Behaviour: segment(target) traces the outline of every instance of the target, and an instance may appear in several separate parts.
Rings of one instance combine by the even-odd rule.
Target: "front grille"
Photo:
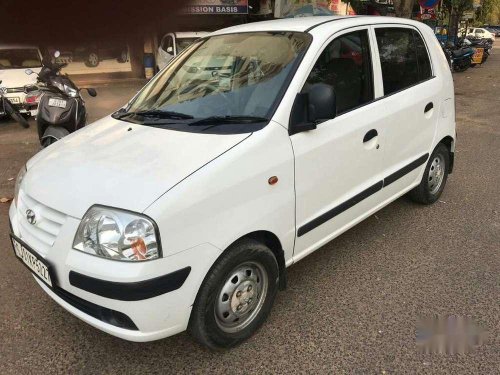
[[[19,219],[18,220],[20,236],[25,242],[42,254],[46,254],[53,245],[58,235],[60,230],[66,219],[66,215],[62,213],[44,205],[31,197],[23,191],[20,191],[19,194],[17,210]],[[28,220],[27,215],[27,210],[32,210],[35,214],[35,222],[31,224]]]

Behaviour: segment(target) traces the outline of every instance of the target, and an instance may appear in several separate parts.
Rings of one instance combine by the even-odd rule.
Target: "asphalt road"
[[[0,374],[99,373],[113,374],[188,373],[303,373],[392,374],[413,373],[500,374],[500,189],[500,41],[486,64],[455,75],[458,135],[455,170],[449,179],[441,200],[432,206],[418,206],[403,197],[289,269],[289,288],[279,294],[268,322],[249,341],[230,351],[212,352],[197,346],[186,333],[152,343],[139,344],[123,341],[96,330],[70,315],[44,294],[23,265],[14,256],[8,239],[7,204],[0,204],[0,256]],[[419,354],[416,344],[416,321],[419,316],[432,314],[468,316],[490,333],[485,344],[466,355]],[[15,176],[21,166],[37,149],[35,129],[24,130],[12,123],[0,123],[0,196],[12,196]],[[139,83],[124,83],[119,85],[98,87],[100,97],[87,100],[91,118],[97,118],[115,109],[133,95]]]

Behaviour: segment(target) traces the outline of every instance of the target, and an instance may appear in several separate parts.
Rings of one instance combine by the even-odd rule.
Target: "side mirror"
[[[58,50],[57,49],[54,53],[54,57],[57,58],[60,56],[60,51]]]
[[[172,55],[173,55],[174,51],[173,53],[173,48],[174,47],[170,46],[168,48],[167,46],[166,52]]]
[[[88,93],[91,97],[96,97],[97,95],[97,93],[95,89],[93,88],[86,88],[86,89]]]
[[[25,69],[25,74],[30,75],[34,73],[31,69]]]
[[[307,92],[298,94],[293,106],[289,124],[289,136],[301,132],[316,129],[318,123],[326,120],[333,119],[336,115],[336,99],[334,90],[332,86],[322,83],[318,83],[312,85]]]

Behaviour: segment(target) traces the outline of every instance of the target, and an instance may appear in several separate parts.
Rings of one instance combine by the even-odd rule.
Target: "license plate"
[[[52,279],[49,268],[48,264],[37,254],[26,245],[16,238],[11,235],[11,238],[15,254],[23,263],[26,266],[40,279],[46,284],[52,288]]]
[[[20,98],[18,97],[8,97],[7,99],[13,104],[20,104]]]
[[[66,100],[54,98],[50,98],[48,102],[48,105],[54,107],[65,108],[66,106]]]

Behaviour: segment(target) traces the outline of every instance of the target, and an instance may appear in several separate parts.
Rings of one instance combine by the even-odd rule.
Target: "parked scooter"
[[[468,46],[474,48],[477,54],[478,48],[483,50],[481,61],[479,64],[485,63],[490,54],[492,47],[493,43],[490,39],[482,38],[468,37],[458,42],[460,46]],[[474,63],[474,58],[471,64],[472,67],[478,64],[478,62]]]
[[[24,128],[29,128],[29,124],[26,119],[10,102],[4,95],[6,91],[1,85],[2,81],[0,79],[0,115],[6,114],[10,116],[14,120],[20,124]]]
[[[47,59],[42,60],[43,67],[38,75],[39,88],[42,94],[39,102],[37,120],[38,134],[42,147],[46,147],[69,134],[81,128],[86,125],[87,114],[84,101],[80,94],[80,89],[70,79],[66,74],[60,74],[61,69],[67,65],[54,62]],[[97,94],[94,88],[85,88],[91,97],[95,97]],[[26,69],[25,74],[37,74],[30,69]],[[54,55],[55,58],[59,57],[60,53],[57,50]]]
[[[459,47],[455,46],[452,42],[447,42],[446,44],[442,45],[442,47],[449,60],[452,70],[456,72],[462,72],[466,70],[471,66],[472,58],[474,54],[474,49],[470,47]]]

